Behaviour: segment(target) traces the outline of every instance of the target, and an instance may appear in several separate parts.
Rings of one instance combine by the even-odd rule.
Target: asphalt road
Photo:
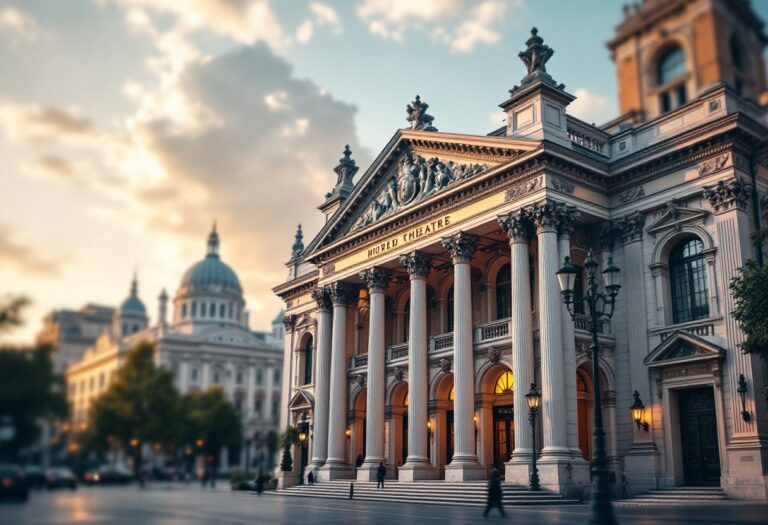
[[[330,525],[334,524],[399,525],[433,524],[446,525],[472,524],[483,522],[480,509],[427,505],[382,503],[278,496],[273,493],[260,496],[244,493],[231,493],[221,486],[217,491],[203,490],[198,486],[175,485],[170,490],[164,485],[154,485],[142,491],[136,487],[82,487],[76,491],[33,492],[28,503],[0,502],[0,525],[127,524],[133,525],[264,524]],[[686,507],[624,508],[616,511],[622,525],[677,524],[765,524],[768,520],[768,503],[726,502]],[[555,508],[507,508],[508,519],[503,520],[495,513],[487,521],[520,524],[586,524],[590,507],[581,505]]]

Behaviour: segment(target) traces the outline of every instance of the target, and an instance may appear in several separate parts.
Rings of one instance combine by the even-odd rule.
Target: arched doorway
[[[434,425],[429,429],[430,451],[433,466],[438,467],[440,475],[444,475],[444,467],[452,461],[454,447],[454,414],[453,410],[455,394],[453,386],[453,374],[447,373],[438,379],[434,391],[434,409],[430,411],[430,420]]]
[[[493,421],[493,436],[494,443],[493,466],[504,472],[504,463],[510,460],[514,447],[514,413],[513,402],[514,378],[511,370],[505,369],[498,377],[494,386]]]
[[[593,391],[591,375],[584,368],[578,368],[576,373],[577,397],[578,442],[583,458],[590,462],[592,455],[592,433],[593,423],[592,419],[593,409]]]
[[[387,407],[388,416],[387,431],[387,451],[386,453],[387,463],[396,468],[402,466],[406,462],[408,451],[408,410],[409,400],[408,383],[404,381],[399,381],[391,390]]]
[[[361,388],[356,395],[353,405],[353,421],[349,429],[348,437],[349,447],[349,455],[352,466],[359,462],[360,455],[364,460],[366,453],[365,444],[366,426],[367,388]]]

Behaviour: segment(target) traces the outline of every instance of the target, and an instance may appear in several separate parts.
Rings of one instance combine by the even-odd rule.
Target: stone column
[[[511,256],[511,344],[513,351],[513,362],[515,419],[518,423],[514,436],[515,445],[512,457],[505,468],[505,482],[527,486],[529,478],[529,467],[531,462],[532,438],[528,422],[528,410],[525,396],[531,383],[535,382],[534,358],[532,326],[529,255],[529,244],[531,236],[531,224],[525,212],[521,210],[499,218],[499,223],[509,237]]]
[[[655,405],[651,393],[649,373],[643,361],[649,352],[647,340],[648,320],[645,287],[645,269],[642,246],[644,217],[638,211],[614,221],[623,245],[624,255],[624,263],[619,276],[623,285],[618,300],[625,302],[627,323],[626,342],[628,365],[629,384],[618,387],[617,395],[623,403],[619,405],[619,409],[631,401],[632,392],[637,390],[646,407],[645,419],[649,426],[653,424],[653,409]],[[624,459],[625,470],[631,474],[633,492],[642,492],[656,487],[659,474],[659,460],[657,448],[653,441],[653,427],[648,432],[632,424],[632,444]]]
[[[266,389],[265,398],[266,410],[269,415],[268,420],[270,425],[274,425],[279,419],[279,410],[277,414],[273,413],[275,386],[275,361],[271,359],[267,360],[266,375]],[[288,410],[286,405],[282,410]]]
[[[315,384],[315,401],[313,418],[313,453],[310,463],[311,469],[317,469],[325,463],[328,453],[328,432],[331,356],[331,342],[332,304],[330,295],[326,289],[314,289],[311,293],[318,305],[318,324],[316,341]]]
[[[357,479],[363,481],[376,481],[376,471],[380,463],[385,461],[385,437],[384,422],[386,377],[385,356],[385,292],[393,273],[387,269],[375,267],[360,273],[360,276],[368,287],[370,302],[369,313],[367,381],[366,427],[366,456],[363,466],[357,470]]]
[[[705,188],[704,195],[714,209],[717,247],[717,276],[722,294],[721,310],[725,315],[724,321],[727,352],[724,362],[723,390],[725,413],[730,416],[730,421],[718,420],[718,425],[727,424],[726,450],[720,452],[724,488],[730,497],[745,499],[765,499],[768,492],[768,453],[764,445],[768,439],[768,424],[764,415],[767,409],[765,397],[756,395],[764,381],[764,364],[756,354],[744,354],[737,346],[745,340],[745,336],[736,320],[730,314],[734,308],[734,298],[729,286],[733,278],[739,275],[739,270],[752,255],[750,239],[752,229],[748,213],[748,207],[751,191],[749,183],[742,181],[738,176]],[[742,416],[742,406],[738,391],[738,379],[742,373],[747,382],[744,410],[749,414],[747,422]],[[710,304],[710,316],[715,307]]]
[[[565,369],[563,341],[563,323],[572,321],[562,318],[562,300],[556,276],[561,264],[558,254],[557,229],[558,219],[558,206],[554,201],[547,199],[530,207],[526,210],[535,226],[538,240],[539,308],[539,325],[541,357],[541,420],[543,432],[543,447],[539,464],[540,479],[543,487],[560,492],[567,492],[573,477],[565,467],[572,461],[568,442],[567,405]]]
[[[409,403],[408,412],[408,455],[405,463],[399,470],[399,481],[412,481],[420,479],[435,479],[436,472],[429,463],[427,424],[428,388],[429,382],[428,367],[427,312],[426,280],[431,268],[432,257],[428,254],[415,251],[400,258],[400,263],[408,270],[410,277],[410,301],[408,375]]]
[[[470,262],[479,241],[478,236],[459,231],[455,235],[442,239],[443,246],[450,252],[454,267],[454,329],[453,333],[454,353],[454,387],[455,391],[454,410],[454,420],[455,442],[453,458],[451,464],[446,466],[446,480],[459,481],[482,479],[486,478],[486,469],[479,464],[475,450],[474,415],[474,370],[471,271]]]
[[[253,363],[249,362],[245,370],[244,379],[246,387],[245,392],[246,400],[245,398],[244,408],[246,416],[245,419],[250,420],[254,419],[254,406],[255,384],[255,368]]]
[[[320,480],[347,479],[352,476],[352,470],[345,457],[347,408],[347,371],[348,367],[347,356],[347,308],[353,299],[353,294],[347,286],[341,283],[334,283],[329,289],[333,305],[333,330],[332,337],[329,406],[333,410],[329,410],[328,451],[328,457],[325,464],[319,471]]]

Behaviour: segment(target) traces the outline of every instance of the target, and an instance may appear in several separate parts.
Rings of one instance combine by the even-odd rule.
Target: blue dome
[[[120,311],[124,313],[138,314],[143,316],[146,315],[146,310],[144,305],[140,299],[137,296],[131,295],[121,304]]]
[[[221,286],[222,288],[229,289],[242,293],[242,288],[239,279],[234,271],[226,264],[219,259],[217,254],[209,253],[206,258],[195,264],[185,272],[181,282],[181,287],[195,288],[215,286]]]

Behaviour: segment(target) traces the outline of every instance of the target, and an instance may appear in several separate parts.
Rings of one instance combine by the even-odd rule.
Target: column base
[[[377,481],[377,473],[379,466],[379,462],[365,462],[361,467],[357,468],[356,477],[357,481]]]
[[[354,470],[350,465],[343,463],[332,463],[326,462],[322,467],[317,470],[317,479],[320,481],[330,481],[342,479],[354,479]]]
[[[757,437],[751,436],[747,438],[733,438],[731,443],[726,446],[728,464],[732,467],[721,474],[721,485],[725,490],[729,498],[739,499],[762,500],[768,500],[768,470],[766,456],[768,452],[768,444]]]
[[[627,495],[641,494],[657,488],[659,484],[659,455],[656,445],[652,442],[636,442],[631,445],[630,450],[624,455],[624,472],[628,480],[627,491]],[[620,487],[620,478],[616,485]]]
[[[488,472],[487,468],[476,461],[467,461],[457,462],[455,461],[445,467],[445,480],[456,482],[483,480],[488,479]]]
[[[275,473],[275,477],[277,481],[277,488],[280,490],[288,488],[297,485],[299,479],[298,472],[290,471],[283,471],[278,468]]]
[[[561,458],[543,457],[537,460],[537,465],[541,487],[558,493],[568,498],[583,500],[588,498],[591,487],[589,468],[589,463],[582,458]]]
[[[438,479],[438,473],[437,469],[427,462],[407,462],[399,468],[397,472],[398,476],[398,481],[403,482],[411,482],[421,480],[434,480]]]
[[[530,481],[530,468],[532,461],[532,455],[530,451],[526,453],[513,453],[513,456],[511,460],[505,464],[505,475],[504,479],[505,483],[523,486],[528,486]]]

